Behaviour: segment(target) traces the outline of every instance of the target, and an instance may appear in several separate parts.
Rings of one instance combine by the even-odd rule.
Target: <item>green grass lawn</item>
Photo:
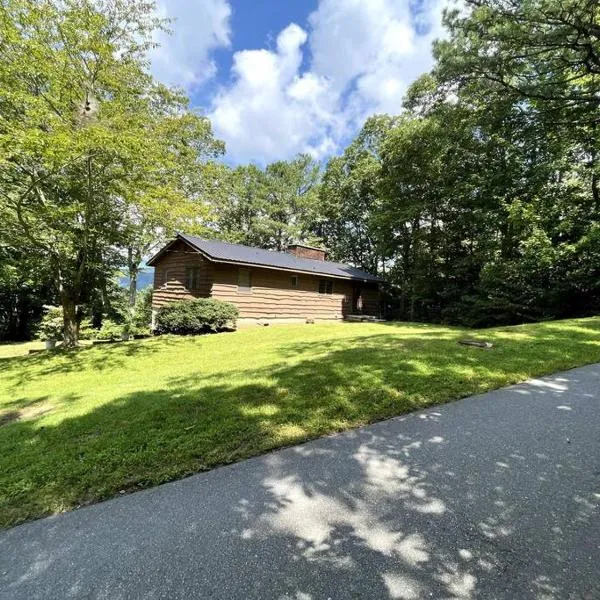
[[[2,527],[106,498],[122,491],[136,490],[260,453],[270,449],[524,380],[528,377],[600,361],[600,317],[476,331],[417,324],[349,324],[297,325],[247,329],[232,333],[188,338],[164,337],[134,342],[23,356],[28,346],[6,345],[0,350],[0,523]],[[467,337],[493,341],[495,347],[491,351],[458,345],[457,340]]]
[[[0,360],[6,358],[11,358],[17,356],[27,355],[30,350],[39,350],[44,349],[45,346],[44,342],[38,341],[31,341],[33,342],[19,343],[0,344]]]

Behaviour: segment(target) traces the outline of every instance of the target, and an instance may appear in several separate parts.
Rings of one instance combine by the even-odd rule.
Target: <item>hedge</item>
[[[228,326],[235,327],[239,312],[234,304],[210,298],[198,298],[200,299],[174,301],[159,308],[156,317],[156,333],[191,334],[205,333],[211,331],[218,331]]]

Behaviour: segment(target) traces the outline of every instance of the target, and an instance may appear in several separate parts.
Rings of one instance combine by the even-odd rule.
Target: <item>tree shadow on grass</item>
[[[263,599],[372,598],[382,599],[475,598],[556,600],[595,597],[600,591],[597,569],[599,527],[594,473],[600,463],[597,433],[599,422],[598,397],[588,393],[600,379],[600,370],[595,367],[584,381],[576,370],[562,377],[511,388],[485,400],[477,398],[316,441],[141,494],[0,534],[0,570],[11,598],[31,598],[41,589],[49,597],[177,597],[190,592],[198,597]],[[104,450],[104,476],[115,468],[120,476],[145,485],[168,475],[164,464],[186,457],[173,477],[226,456],[232,460],[281,442],[279,426],[318,427],[323,420],[337,417],[335,401],[300,407],[317,412],[304,419],[290,403],[289,383],[310,373],[310,360],[276,370],[270,382],[220,385],[209,383],[198,389],[182,380],[170,390],[131,395],[76,420],[58,425],[52,435],[77,436],[82,461],[98,456],[93,436],[83,446],[83,436],[111,427],[118,454]],[[354,349],[311,363],[326,371],[333,384],[345,375],[340,369]],[[346,401],[359,414],[365,399],[358,391],[347,394]],[[416,379],[425,375],[407,365],[407,373]],[[169,434],[174,423],[181,424],[178,437]],[[383,359],[370,353],[375,364]]]
[[[14,420],[0,428],[0,481],[4,492],[0,506],[3,525],[109,497],[123,490],[138,489],[235,461],[276,448],[477,393],[521,380],[529,375],[600,360],[600,347],[594,357],[586,345],[590,336],[574,333],[567,345],[550,345],[542,336],[531,342],[502,340],[493,351],[457,346],[458,333],[440,339],[427,336],[409,342],[391,334],[346,338],[334,344],[328,340],[282,344],[278,350],[283,362],[260,369],[241,368],[220,373],[168,378],[158,389],[133,392],[78,416],[52,422],[36,417]],[[117,363],[131,353],[156,351],[150,346],[116,348],[111,361]],[[32,399],[16,398],[8,408],[14,410],[25,409]],[[76,393],[59,401],[78,401]],[[46,397],[33,399],[34,403],[54,400]]]

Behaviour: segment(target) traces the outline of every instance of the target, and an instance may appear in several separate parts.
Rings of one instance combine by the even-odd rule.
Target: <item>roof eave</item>
[[[149,266],[154,266],[154,264],[162,255],[166,253],[169,249],[177,240],[177,238],[170,241],[151,257],[146,263]]]

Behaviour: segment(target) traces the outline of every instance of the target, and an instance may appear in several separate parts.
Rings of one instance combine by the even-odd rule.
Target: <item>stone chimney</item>
[[[301,244],[293,244],[288,247],[287,252],[294,255],[299,258],[304,258],[325,261],[326,257],[326,250],[322,248],[319,248]]]

